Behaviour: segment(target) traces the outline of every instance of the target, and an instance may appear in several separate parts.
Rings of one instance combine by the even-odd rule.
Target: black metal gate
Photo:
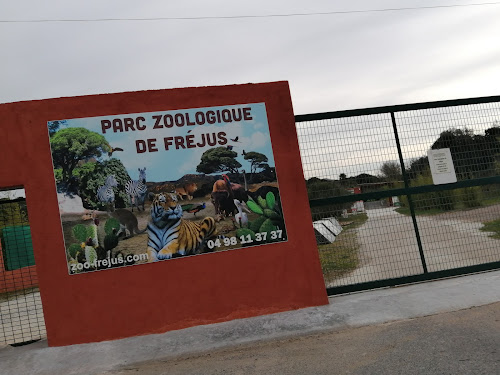
[[[304,170],[315,227],[328,231],[329,225],[335,241],[318,245],[327,290],[330,295],[385,286],[389,286],[500,268],[500,96],[301,115],[295,117]],[[452,177],[450,166],[435,157],[446,153],[438,150],[449,150],[457,182],[437,183],[443,172]],[[341,230],[335,232],[331,222],[336,222]],[[431,164],[438,169],[431,172]]]

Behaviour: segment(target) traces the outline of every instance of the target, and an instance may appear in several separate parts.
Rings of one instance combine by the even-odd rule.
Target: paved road
[[[101,375],[128,375],[132,374],[151,375],[178,375],[182,374],[199,375],[234,374],[293,374],[297,375],[346,374],[366,375],[381,374],[429,375],[458,374],[499,374],[500,362],[500,303],[458,311],[391,323],[317,334],[236,347],[199,355],[190,355],[179,358],[131,364],[115,370],[102,372]]]
[[[367,222],[358,229],[358,236],[360,265],[356,270],[347,275],[332,282],[329,286],[337,286],[412,275],[423,273],[423,269],[413,224],[411,217],[399,214],[392,208],[366,210],[368,217]],[[483,226],[481,222],[500,217],[500,206],[492,206],[487,215],[482,211],[471,210],[463,213],[467,216],[456,218],[451,218],[446,215],[427,216],[418,216],[417,220],[428,271],[436,271],[497,261],[500,259],[500,240],[488,237],[489,233],[478,230]]]

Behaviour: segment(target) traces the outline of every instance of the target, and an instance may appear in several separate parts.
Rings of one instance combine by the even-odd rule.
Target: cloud
[[[200,164],[202,154],[207,150],[205,149],[196,149],[190,153],[188,157],[188,158],[182,160],[182,159],[178,161],[180,165],[177,171],[181,174],[191,173],[195,173],[195,169],[198,164]]]
[[[306,17],[230,20],[76,23],[0,24],[0,47],[5,51],[17,51],[5,56],[0,63],[2,83],[1,102],[64,96],[175,87],[199,86],[289,79],[296,113],[305,113],[427,100],[498,94],[495,83],[499,77],[498,60],[493,59],[499,27],[500,6]],[[29,7],[12,3],[2,14],[7,19],[137,17],[202,15],[279,13],[304,10],[303,2],[289,1],[285,10],[282,5],[257,2],[250,4],[225,4],[218,7],[201,2],[190,2],[189,6],[155,1],[139,7],[135,2],[123,1],[96,5],[96,0],[66,7],[59,7],[51,3],[39,4],[33,1]],[[346,9],[338,4],[318,1],[306,8],[317,11]],[[369,9],[375,7],[371,1],[354,1],[349,3],[348,9]],[[379,6],[398,7],[400,2],[387,1]],[[490,82],[481,76],[484,71],[490,72]],[[426,1],[412,4],[417,6],[434,5]],[[231,51],[231,58],[220,51]],[[466,82],[463,86],[456,85],[458,81]]]
[[[258,149],[269,144],[269,135],[259,131],[254,133],[253,133],[251,137],[250,142],[253,147],[253,148]]]
[[[500,78],[500,52],[497,39],[500,34],[500,6],[472,7],[338,15],[330,16],[188,21],[0,24],[0,49],[6,52],[0,62],[0,102],[154,89],[289,80],[295,114],[300,114],[438,100],[497,95]],[[241,14],[300,13],[304,12],[401,7],[400,1],[386,0],[376,5],[369,1],[354,0],[344,5],[320,0],[307,4],[294,0],[285,3],[256,1],[249,3],[217,1],[209,3],[196,0],[188,3],[153,1],[142,4],[125,0],[102,2],[91,0],[60,8],[58,2],[11,2],[2,12],[3,19],[83,18],[230,15]],[[384,157],[394,159],[394,150],[386,118],[374,127],[371,121],[359,119],[354,122],[336,123],[334,129],[319,124],[320,131],[304,131],[297,125],[306,173],[330,174],[373,170]],[[435,130],[427,129],[418,140],[411,134],[423,124],[422,119],[402,120],[408,131],[401,136],[405,159],[423,153],[446,126],[464,125],[463,120],[438,117],[442,123]],[[233,138],[239,136],[254,147],[265,147],[264,123],[256,122],[250,135],[235,126],[228,135]],[[134,171],[148,162],[153,164],[168,155],[158,153],[142,160],[134,156],[125,159],[127,167]],[[472,123],[479,132],[500,116],[491,110],[483,124]],[[112,146],[133,147],[136,134],[130,134],[128,142],[118,140]],[[434,0],[408,1],[408,7],[435,5]],[[161,138],[161,134],[148,129],[140,137]]]

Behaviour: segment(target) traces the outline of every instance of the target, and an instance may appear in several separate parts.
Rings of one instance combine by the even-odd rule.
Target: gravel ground
[[[482,222],[495,220],[500,218],[500,204],[496,204],[498,205],[493,205],[479,208],[464,210],[455,211],[431,216],[436,220],[459,220],[465,222]]]
[[[489,237],[490,233],[481,231],[482,223],[500,218],[500,204],[476,209],[460,211],[428,216],[418,216],[417,221],[427,267],[430,272],[491,262],[500,260],[500,240]],[[332,282],[329,286],[338,286],[419,274],[424,272],[413,225],[411,217],[399,214],[391,208],[386,208],[367,210],[368,219],[366,223],[358,229],[359,255],[360,264],[358,268],[349,274]]]

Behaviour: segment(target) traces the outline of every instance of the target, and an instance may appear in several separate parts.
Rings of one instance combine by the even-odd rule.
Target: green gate
[[[35,262],[31,237],[30,227],[26,225],[17,225],[15,226],[7,226],[2,229],[0,237],[4,260],[4,266],[6,271],[11,271],[35,265]]]
[[[330,295],[420,281],[500,268],[500,96],[301,115],[295,117],[313,220],[317,223],[334,220],[340,223],[343,229],[332,243],[318,245],[327,290]],[[456,177],[456,181],[438,181],[443,175]],[[451,154],[451,161],[441,158],[447,151]]]

